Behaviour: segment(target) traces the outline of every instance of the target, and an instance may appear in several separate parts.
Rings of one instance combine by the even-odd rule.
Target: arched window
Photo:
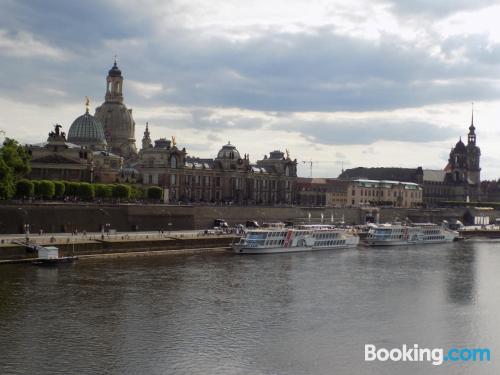
[[[285,168],[285,176],[290,176],[290,167],[287,165]]]
[[[173,168],[177,168],[177,158],[174,156],[172,156],[170,160],[170,167]]]

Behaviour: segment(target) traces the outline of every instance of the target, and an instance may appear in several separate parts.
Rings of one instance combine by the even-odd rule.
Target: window
[[[170,167],[175,169],[176,167],[177,169],[177,158],[174,156],[172,156],[170,160]]]

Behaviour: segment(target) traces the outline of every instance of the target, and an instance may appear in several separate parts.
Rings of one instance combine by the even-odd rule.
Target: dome
[[[454,150],[456,152],[464,152],[466,149],[465,145],[460,138],[458,142],[456,144]]]
[[[121,76],[121,71],[118,67],[116,62],[115,60],[113,67],[109,70],[108,75],[112,77],[117,77]]]
[[[68,134],[68,141],[82,146],[105,146],[106,144],[103,128],[100,122],[92,116],[87,112],[75,119],[70,128]]]
[[[284,153],[278,150],[276,150],[271,152],[270,153],[270,159],[281,160],[284,158]]]
[[[217,158],[220,159],[240,159],[240,155],[238,151],[235,146],[228,143],[228,144],[223,146],[219,152]]]

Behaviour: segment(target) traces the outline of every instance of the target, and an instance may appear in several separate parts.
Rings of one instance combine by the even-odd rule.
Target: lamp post
[[[30,224],[27,222],[28,220],[28,212],[23,208],[18,208],[18,210],[20,210],[26,218],[26,221],[23,225],[25,236],[26,243],[30,242],[29,241],[30,228]]]

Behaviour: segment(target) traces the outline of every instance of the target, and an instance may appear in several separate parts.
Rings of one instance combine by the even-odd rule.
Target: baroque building
[[[142,182],[146,185],[154,185],[163,187],[168,194],[168,202],[200,202],[271,205],[276,204],[292,204],[294,200],[294,185],[297,175],[297,160],[292,160],[289,155],[279,151],[274,151],[255,163],[251,163],[248,154],[241,155],[235,146],[229,142],[222,147],[214,159],[189,157],[185,148],[178,148],[175,139],[169,140],[162,138],[157,140],[152,144],[148,127],[146,127],[142,143],[143,147],[139,153],[139,159],[138,168],[142,176]]]
[[[127,163],[137,158],[137,151],[135,141],[135,123],[132,116],[132,109],[128,109],[123,102],[123,78],[121,70],[119,69],[115,60],[113,67],[109,71],[106,80],[106,87],[105,102],[95,110],[95,118],[102,124],[109,151],[124,158]]]
[[[467,138],[467,145],[460,139],[451,150],[447,165],[441,170],[424,169],[420,167],[416,168],[358,168],[348,169],[339,175],[339,179],[347,179],[351,180],[358,179],[387,180],[392,180],[417,183],[423,187],[423,203],[428,206],[435,206],[447,201],[456,201],[461,202],[481,200],[480,161],[481,150],[477,145],[477,138],[473,112]]]
[[[55,125],[55,130],[50,132],[46,142],[28,146],[28,151],[31,156],[31,172],[29,177],[33,179],[56,179],[60,180],[94,182],[112,183],[117,181],[122,165],[122,158],[107,151],[107,144],[102,126],[99,121],[89,114],[88,103],[87,99],[87,108],[85,113],[74,120],[68,132],[68,137],[61,131],[62,125]]]

